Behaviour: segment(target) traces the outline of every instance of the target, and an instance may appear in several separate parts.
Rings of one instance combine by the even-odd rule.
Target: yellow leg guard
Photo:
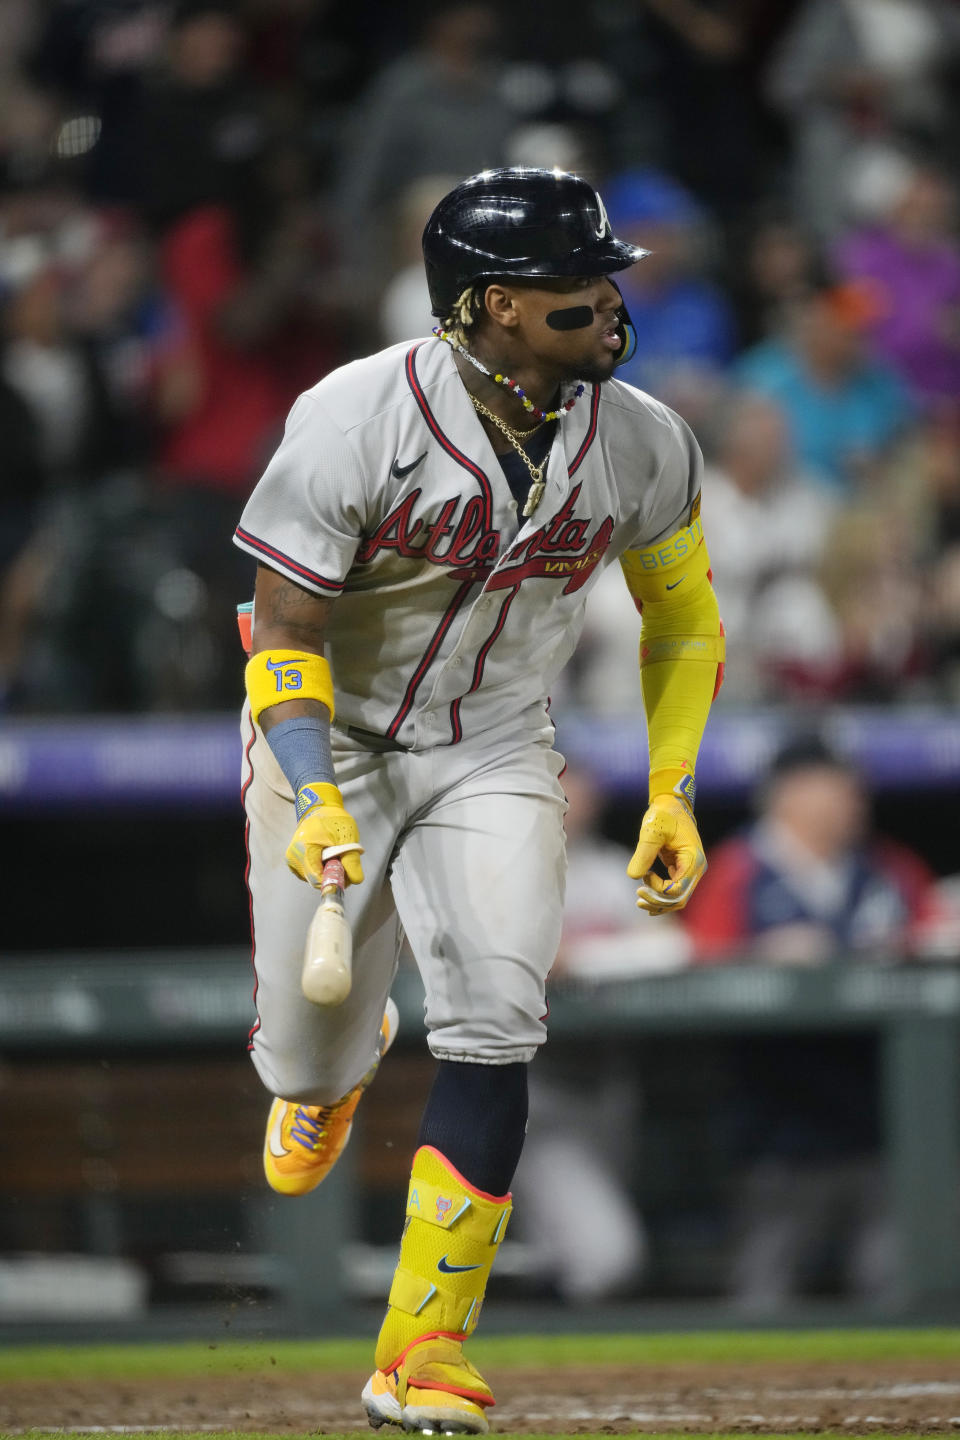
[[[463,1395],[481,1405],[493,1403],[489,1388],[460,1352],[459,1343],[473,1332],[478,1320],[489,1274],[512,1209],[511,1196],[493,1197],[475,1189],[433,1147],[421,1147],[414,1157],[399,1262],[389,1296],[388,1309],[376,1346],[376,1365],[380,1372],[399,1371],[399,1404],[405,1405],[407,1385]],[[454,1344],[432,1344],[436,1340]]]

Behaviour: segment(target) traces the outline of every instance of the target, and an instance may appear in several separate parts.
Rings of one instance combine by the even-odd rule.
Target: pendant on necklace
[[[523,517],[528,518],[533,515],[543,495],[545,488],[545,482],[541,479],[536,479],[531,484],[522,513]]]

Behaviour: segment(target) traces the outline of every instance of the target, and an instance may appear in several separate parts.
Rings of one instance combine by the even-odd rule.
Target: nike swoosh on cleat
[[[678,586],[686,577],[685,575],[679,579],[671,584],[667,584],[665,587],[665,591],[670,591]]]
[[[441,1273],[450,1274],[462,1273],[481,1268],[480,1265],[455,1265],[448,1263],[446,1255],[438,1261],[437,1268]]]
[[[278,1107],[277,1116],[270,1129],[268,1145],[271,1153],[275,1158],[284,1158],[289,1152],[282,1146],[282,1128],[285,1111],[283,1107]]]
[[[427,452],[425,451],[420,455],[414,461],[402,467],[399,462],[399,457],[396,457],[392,466],[392,473],[395,478],[403,478],[419,466],[426,457]]]

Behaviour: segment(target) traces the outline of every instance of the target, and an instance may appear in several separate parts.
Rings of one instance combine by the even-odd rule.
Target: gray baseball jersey
[[[544,1038],[544,980],[556,953],[564,885],[563,796],[546,708],[552,681],[577,644],[587,593],[597,574],[625,549],[649,544],[687,525],[703,467],[699,449],[685,422],[652,398],[616,380],[590,386],[560,423],[548,458],[545,493],[531,519],[518,522],[516,502],[445,343],[429,340],[394,347],[336,370],[296,402],[280,445],[245,509],[235,538],[241,547],[305,588],[335,600],[326,632],[338,714],[333,734],[337,779],[364,846],[365,881],[345,897],[355,937],[354,989],[342,1008],[326,1012],[302,998],[298,983],[304,939],[317,897],[284,866],[284,850],[295,827],[292,793],[266,743],[245,711],[245,779],[259,1012],[250,1044],[267,1088],[289,1100],[328,1104],[352,1087],[371,1063],[385,999],[395,971],[402,923],[425,981],[430,1048],[437,1057],[503,1063],[531,1058]]]
[[[327,655],[334,679],[338,719],[417,749],[452,743],[525,715],[538,727],[551,682],[577,645],[587,592],[595,575],[625,549],[649,543],[680,528],[700,487],[701,454],[686,424],[664,406],[617,380],[589,387],[559,426],[547,464],[547,488],[535,514],[517,530],[516,503],[445,343],[397,346],[337,370],[296,401],[284,438],[243,513],[236,543],[306,588],[338,600],[329,623]]]

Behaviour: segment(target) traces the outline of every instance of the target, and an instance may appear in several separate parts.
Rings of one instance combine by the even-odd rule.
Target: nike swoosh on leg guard
[[[455,1265],[448,1262],[445,1254],[437,1263],[437,1268],[441,1273],[450,1274],[463,1273],[480,1268],[480,1265]]]

